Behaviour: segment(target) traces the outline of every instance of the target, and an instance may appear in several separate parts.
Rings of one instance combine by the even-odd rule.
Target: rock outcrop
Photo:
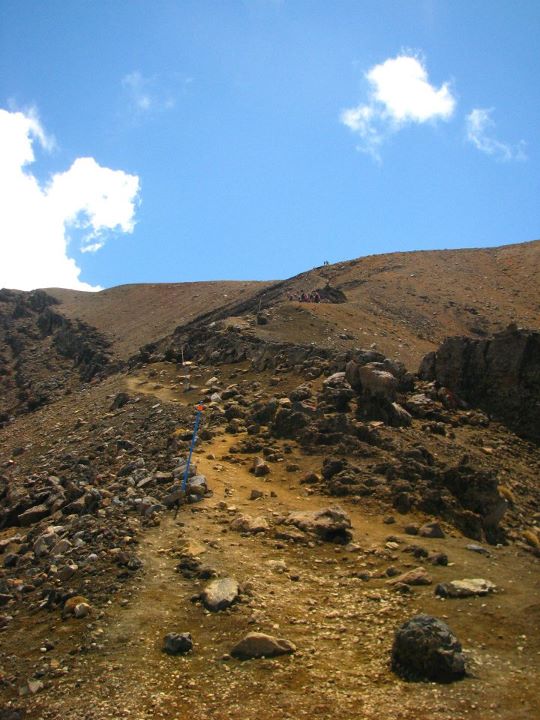
[[[427,380],[435,380],[469,403],[483,408],[506,423],[517,432],[530,439],[540,443],[540,332],[522,329],[511,324],[506,330],[488,339],[476,340],[466,337],[449,337],[436,352],[427,354],[422,362],[419,371],[420,377]]]

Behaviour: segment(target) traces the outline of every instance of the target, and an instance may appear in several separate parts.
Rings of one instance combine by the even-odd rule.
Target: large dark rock
[[[43,504],[41,504],[32,507],[20,514],[18,518],[19,525],[23,527],[31,525],[48,516],[50,512],[47,506]]]
[[[540,443],[540,332],[518,328],[513,324],[504,331],[488,339],[477,340],[466,337],[453,337],[446,340],[436,352],[428,354],[422,361],[419,371],[420,377],[427,380],[436,380],[469,403],[482,407],[505,422],[517,432]]]
[[[276,414],[273,422],[271,426],[272,433],[275,437],[294,438],[298,432],[308,424],[310,419],[308,414],[300,411],[286,408],[280,408]]]
[[[463,461],[457,465],[446,469],[439,475],[442,483],[458,501],[461,508],[456,508],[450,512],[451,519],[462,531],[466,536],[478,540],[484,539],[493,544],[503,541],[504,535],[500,523],[508,507],[508,503],[498,492],[498,479],[495,472],[478,470]],[[429,507],[429,497],[424,496],[420,507],[428,512],[434,512],[436,507],[441,509],[437,503],[433,507]]]
[[[190,633],[170,633],[164,637],[163,651],[171,655],[185,654],[193,649],[193,641]]]
[[[415,617],[401,625],[396,632],[392,652],[392,669],[404,678],[411,680],[427,680],[439,682],[450,682],[463,678],[465,674],[465,660],[460,642],[445,623],[434,617],[422,614]]]

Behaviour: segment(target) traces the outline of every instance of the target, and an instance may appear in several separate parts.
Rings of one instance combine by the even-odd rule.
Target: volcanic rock
[[[263,633],[255,632],[249,633],[233,647],[230,654],[234,657],[243,660],[266,657],[275,657],[287,654],[293,654],[296,650],[296,646],[291,642],[285,639],[279,639]]]
[[[445,583],[441,583],[436,586],[435,593],[437,596],[447,598],[465,598],[475,596],[484,596],[497,590],[495,584],[488,580],[477,578],[471,579],[456,580]]]
[[[215,580],[208,585],[203,591],[200,596],[201,601],[206,608],[214,613],[225,609],[231,606],[239,597],[239,585],[237,581],[230,577]]]
[[[345,544],[352,539],[351,524],[349,517],[340,507],[333,507],[315,511],[293,511],[286,517],[285,523],[293,525],[304,531],[315,535],[323,540],[340,544]]]
[[[193,649],[193,641],[190,633],[170,633],[165,636],[163,650],[167,653],[171,655],[185,654]]]
[[[411,585],[428,585],[433,583],[432,578],[423,567],[418,567],[402,574],[388,582],[389,585],[394,585],[400,583]]]
[[[418,615],[400,626],[396,632],[392,650],[392,669],[397,673],[407,679],[416,680],[430,680],[438,682],[450,682],[463,678],[465,674],[465,658],[462,652],[461,644],[446,624],[437,618],[427,615]]]
[[[536,441],[540,441],[540,332],[521,329],[510,325],[506,330],[489,338],[478,340],[463,336],[448,338],[436,352],[428,354],[422,361],[419,372],[420,377],[429,380],[435,380],[472,404],[478,405],[498,416],[519,432]]]

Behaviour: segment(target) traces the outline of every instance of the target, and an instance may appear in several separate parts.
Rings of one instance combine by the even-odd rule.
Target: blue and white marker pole
[[[195,420],[194,429],[187,461],[183,477],[181,488],[183,495],[185,495],[190,466],[193,450],[197,440],[197,434],[200,423],[204,409],[203,404],[196,405],[196,411],[197,411]]]

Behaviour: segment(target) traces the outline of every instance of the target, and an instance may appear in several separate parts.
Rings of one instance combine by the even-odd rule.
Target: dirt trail
[[[433,596],[433,586],[414,588],[410,597],[389,590],[386,571],[392,565],[401,572],[422,563],[401,550],[412,539],[403,534],[403,524],[426,519],[411,514],[391,525],[384,524],[383,509],[340,502],[351,517],[356,551],[328,543],[300,544],[276,540],[265,534],[243,535],[230,530],[230,522],[239,512],[272,520],[293,509],[312,510],[335,504],[335,499],[318,496],[298,482],[302,472],[320,468],[322,457],[304,456],[295,449],[288,457],[300,466],[297,473],[286,472],[285,463],[272,463],[270,476],[255,478],[248,470],[251,461],[229,456],[229,447],[241,438],[222,434],[198,446],[193,460],[213,491],[212,497],[182,509],[176,520],[165,512],[159,526],[143,532],[137,554],[144,563],[139,579],[117,594],[102,614],[90,618],[87,627],[89,652],[75,656],[69,671],[47,694],[35,696],[29,718],[36,720],[93,720],[162,718],[166,720],[269,720],[278,717],[291,720],[315,715],[333,720],[400,718],[404,720],[456,720],[470,718],[517,720],[533,717],[540,709],[537,696],[540,643],[534,628],[540,616],[539,585],[534,560],[511,547],[492,549],[490,558],[465,550],[468,540],[452,530],[445,540],[421,539],[423,547],[448,553],[449,567],[427,567],[435,582],[465,577],[487,577],[505,590],[493,597],[443,602]],[[446,620],[462,641],[471,661],[472,676],[451,686],[403,682],[389,671],[389,658],[395,627],[418,612],[430,612]],[[210,613],[190,600],[208,581],[185,579],[175,568],[186,545],[221,577],[235,577],[245,587],[241,602],[224,612]],[[232,646],[248,632],[256,630],[292,640],[299,652],[284,658],[240,662],[226,657]],[[195,644],[193,654],[171,658],[161,651],[163,637],[170,632],[191,632]],[[162,401],[178,400],[177,388],[155,388],[134,375],[129,381],[131,391],[157,393]],[[253,488],[263,492],[261,499],[249,500]],[[365,583],[357,575],[368,570],[373,578]],[[183,402],[195,400],[195,392],[181,398]],[[397,546],[387,544],[390,534],[397,540]],[[66,622],[65,632],[77,621]]]
[[[356,541],[363,547],[357,554],[330,544],[307,547],[231,532],[227,525],[233,513],[218,508],[222,500],[242,512],[269,517],[289,509],[314,509],[327,505],[326,499],[300,492],[296,483],[278,470],[270,483],[250,475],[244,467],[205,457],[223,454],[231,440],[222,436],[205,445],[196,460],[199,471],[208,476],[214,495],[200,504],[183,509],[176,521],[169,515],[143,537],[139,553],[145,569],[138,586],[118,599],[102,619],[89,625],[99,647],[80,660],[75,671],[67,677],[38,717],[95,720],[105,718],[232,718],[297,718],[315,714],[328,718],[455,718],[474,716],[482,706],[482,718],[530,718],[534,712],[534,670],[539,648],[523,655],[522,664],[516,665],[514,648],[509,652],[508,639],[516,637],[516,628],[501,619],[512,615],[504,605],[530,603],[534,576],[524,577],[520,593],[444,606],[451,625],[471,649],[479,676],[450,687],[403,683],[390,673],[387,664],[395,626],[420,610],[441,614],[441,604],[432,597],[432,588],[419,589],[412,600],[388,591],[384,578],[365,583],[351,575],[352,571],[385,569],[395,559],[404,570],[403,558],[384,550],[384,541],[392,528],[383,524],[381,516],[369,516],[349,506]],[[241,604],[215,615],[189,601],[206,583],[185,579],[174,570],[181,550],[190,541],[206,564],[247,584],[248,593]],[[291,657],[242,663],[222,659],[235,642],[252,629],[291,639],[300,651]],[[496,561],[464,551],[464,540],[457,536],[443,541],[444,548],[460,568],[458,576],[487,576],[508,587],[513,573],[511,551],[498,551]],[[163,635],[172,631],[193,633],[195,651],[186,657],[169,657],[161,652]],[[451,568],[439,568],[433,574],[441,580],[457,576]],[[478,624],[479,604],[489,619],[490,632]],[[247,500],[253,487],[264,491],[265,497],[256,501]],[[75,714],[68,709],[74,694],[78,695]],[[424,545],[441,547],[441,541],[426,540]],[[271,569],[271,561],[281,563],[282,570]],[[530,632],[522,621],[522,635]],[[520,640],[526,647],[534,638]],[[368,554],[374,545],[379,552]]]

